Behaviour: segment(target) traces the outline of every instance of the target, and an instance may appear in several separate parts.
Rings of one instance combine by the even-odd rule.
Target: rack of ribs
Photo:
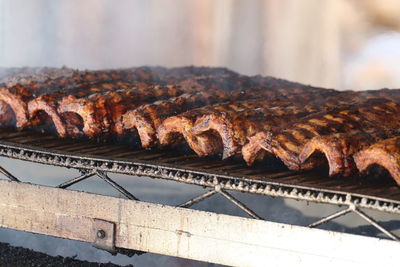
[[[90,138],[95,137],[110,131],[119,135],[123,134],[123,128],[121,122],[123,114],[130,110],[134,110],[141,105],[148,104],[158,100],[164,100],[185,93],[190,93],[200,90],[194,86],[185,86],[178,82],[178,86],[166,85],[168,86],[161,86],[145,85],[139,86],[133,90],[126,91],[125,93],[120,91],[116,93],[109,90],[105,92],[101,90],[96,94],[85,96],[71,94],[56,102],[59,103],[58,111],[61,113],[70,112],[77,113],[83,119],[84,125],[83,130],[84,134]],[[156,77],[149,78],[150,80],[158,82],[162,84],[166,83],[160,79],[165,79],[170,82],[170,78],[163,76],[162,78]],[[217,79],[214,76],[208,76],[205,78],[207,81]],[[103,118],[103,123],[99,122]]]
[[[304,107],[297,106],[287,107],[293,105],[293,102],[302,102],[310,96],[304,93],[306,89],[287,88],[283,89],[280,83],[274,79],[270,81],[274,84],[270,88],[258,87],[249,90],[233,91],[232,96],[233,102],[214,105],[188,111],[168,118],[162,123],[158,129],[158,136],[161,145],[170,145],[177,142],[176,136],[182,136],[179,142],[186,142],[192,150],[196,152],[199,156],[206,156],[223,152],[223,158],[229,157],[237,153],[242,145],[246,142],[248,136],[262,129],[268,128],[268,126],[279,125],[290,120],[301,117],[310,112],[315,111],[315,107],[307,105]],[[308,93],[314,95],[314,101],[320,101],[328,95],[336,95],[338,91],[319,89],[313,89]],[[293,90],[293,94],[286,93]]]
[[[218,103],[227,101],[230,95],[226,92],[221,90],[211,90],[209,91],[203,90],[199,92],[187,93],[180,96],[165,100],[158,101],[151,104],[147,104],[135,109],[127,111],[122,117],[119,127],[127,131],[132,132],[135,128],[141,140],[141,145],[146,148],[152,147],[157,144],[157,137],[156,130],[165,118],[194,108],[208,105],[214,103]]]
[[[212,133],[217,134],[222,141],[223,145],[223,155],[223,159],[236,155],[241,153],[242,146],[246,144],[248,138],[258,132],[268,130],[273,127],[281,127],[288,123],[299,119],[307,115],[317,112],[326,111],[338,106],[364,101],[377,95],[383,97],[392,98],[392,94],[387,94],[385,89],[364,94],[351,91],[338,94],[332,94],[329,92],[319,91],[319,93],[312,93],[313,100],[309,99],[308,94],[293,94],[286,96],[291,100],[286,100],[277,107],[269,105],[264,106],[261,104],[258,108],[250,107],[246,107],[241,110],[228,110],[214,111],[197,118],[190,133],[184,135],[194,135],[198,136],[207,133]],[[312,103],[307,105],[303,104],[294,104],[297,103]],[[326,95],[332,95],[326,99]]]
[[[239,154],[243,145],[247,142],[247,138],[262,130],[268,130],[275,126],[283,126],[289,122],[308,115],[313,112],[317,111],[316,107],[310,105],[306,105],[302,107],[298,106],[289,106],[285,107],[279,106],[274,106],[274,103],[269,102],[261,104],[256,108],[246,108],[241,111],[229,110],[209,112],[211,114],[203,115],[195,121],[194,126],[189,133],[185,133],[185,137],[198,138],[205,134],[210,135],[222,141],[223,146],[223,151],[217,151],[218,153],[222,152],[223,159]],[[267,104],[272,104],[269,108]]]
[[[208,133],[196,136],[192,134],[192,129],[194,126],[197,119],[198,118],[207,114],[211,114],[214,112],[226,112],[230,111],[237,112],[247,108],[254,109],[260,106],[271,105],[276,105],[277,101],[258,99],[252,99],[252,100],[233,102],[229,102],[221,104],[220,103],[195,109],[190,110],[181,114],[180,114],[166,118],[163,122],[157,129],[157,134],[160,144],[164,146],[166,145],[173,146],[186,142],[192,150],[196,152],[200,156],[204,156],[219,153],[222,147],[222,143],[213,135]]]
[[[55,92],[50,90],[37,92],[32,93],[37,97],[29,102],[28,107],[28,111],[30,116],[34,117],[41,111],[45,112],[53,120],[58,135],[62,137],[75,135],[80,132],[74,125],[69,123],[70,118],[78,118],[77,115],[83,119],[83,127],[84,133],[91,137],[99,134],[101,122],[99,121],[104,121],[102,128],[108,129],[108,125],[114,123],[109,121],[109,115],[105,107],[105,98],[111,105],[107,105],[111,109],[117,111],[113,106],[124,111],[134,104],[144,103],[143,100],[147,99],[146,103],[161,99],[168,97],[173,97],[183,93],[182,91],[173,93],[174,90],[162,90],[156,89],[146,91],[141,90],[143,97],[138,97],[138,93],[133,95],[129,93],[117,104],[114,99],[121,99],[120,92],[115,94],[111,92],[120,89],[126,89],[134,87],[143,87],[145,83],[149,89],[153,81],[161,84],[184,79],[192,78],[196,75],[202,75],[211,73],[210,68],[180,68],[168,69],[160,67],[140,67],[133,69],[108,70],[90,71],[73,71],[69,70],[61,71],[60,70],[53,73],[43,72],[38,75],[28,75],[16,80],[19,82],[28,84],[30,80],[39,81],[44,84],[42,87],[47,89],[53,87],[60,89]],[[114,117],[122,112],[112,112]],[[39,125],[40,119],[36,118],[35,123]],[[60,110],[64,115],[57,114]],[[105,97],[99,94],[106,93]],[[210,79],[212,76],[206,76]],[[29,101],[27,98],[24,102]],[[21,109],[25,113],[25,109]],[[96,108],[97,112],[93,112]]]
[[[299,157],[304,145],[314,137],[339,133],[346,133],[358,131],[362,132],[367,131],[374,131],[392,129],[400,127],[400,121],[395,119],[400,110],[400,104],[384,99],[376,99],[372,98],[354,105],[346,105],[324,112],[319,112],[305,117],[284,127],[275,127],[268,131],[263,131],[256,134],[249,139],[249,143],[243,147],[242,154],[245,161],[250,165],[257,159],[262,158],[266,152],[275,156],[282,160],[287,167],[292,170],[308,169],[316,166],[320,161],[316,159],[309,158],[306,162],[302,162]]]
[[[98,98],[99,94],[102,93],[112,92],[123,89],[134,88],[138,86],[143,86],[143,84],[135,82],[126,82],[119,81],[111,83],[107,82],[94,84],[93,83],[81,85],[70,89],[67,92],[68,97],[63,89],[47,94],[41,95],[33,99],[28,102],[28,113],[31,118],[36,119],[37,116],[41,111],[46,113],[50,117],[54,124],[56,129],[57,135],[61,137],[81,135],[80,131],[73,123],[71,124],[67,117],[71,118],[71,116],[82,118],[83,124],[84,132],[91,132],[91,129],[95,128],[99,128],[102,120],[107,120],[107,113],[104,112],[105,107],[100,100],[96,108],[94,105],[88,105],[84,107],[84,112],[80,112],[78,105],[89,101],[88,99]],[[76,110],[67,109],[70,108],[63,99],[73,99]],[[103,119],[98,119],[94,118],[96,114],[103,115]],[[36,125],[41,123],[40,117],[36,123]],[[93,109],[90,110],[89,106]]]
[[[358,170],[362,173],[367,171],[370,166],[376,164],[381,166],[385,168],[391,175],[398,185],[400,185],[400,137],[399,136],[383,140],[382,140],[358,152],[354,156],[354,160]]]
[[[90,87],[83,88],[60,99],[61,94],[56,94],[48,96],[43,96],[31,101],[30,115],[34,115],[38,110],[42,110],[46,112],[52,117],[55,122],[58,135],[63,137],[68,135],[67,130],[67,126],[62,124],[62,119],[60,113],[69,114],[74,113],[83,120],[83,134],[91,138],[99,136],[101,134],[107,136],[109,132],[114,133],[121,134],[122,130],[118,125],[123,113],[144,104],[177,96],[181,94],[195,91],[205,87],[215,88],[219,86],[219,81],[224,80],[224,83],[229,85],[228,88],[235,88],[234,82],[244,80],[237,74],[222,68],[216,70],[216,75],[212,68],[196,67],[189,67],[168,69],[160,67],[141,67],[129,71],[121,70],[117,73],[122,74],[113,78],[119,80],[119,85],[115,84],[115,80],[111,83],[106,83],[107,88],[103,89],[96,86],[97,92]],[[118,87],[126,89],[130,87],[120,83],[131,83],[131,80],[144,84],[137,86],[136,90],[131,90],[124,93],[120,91],[116,93],[114,92]],[[167,85],[163,87],[155,87],[151,84],[165,85],[165,84],[175,83],[179,86],[173,86]],[[184,84],[195,79],[196,83],[189,86]],[[73,136],[77,131],[76,127],[72,127],[71,135]],[[224,79],[228,76],[230,77],[229,81]]]
[[[188,92],[192,92],[192,90],[170,85],[166,86],[161,86],[158,85],[154,86],[145,86],[139,87],[129,90],[122,90],[115,92],[108,92],[102,95],[106,102],[107,111],[111,124],[102,131],[108,131],[114,135],[121,135],[125,132],[122,126],[122,120],[123,116],[127,111],[136,109],[146,104],[153,103],[157,101],[165,100],[176,97]]]
[[[260,86],[256,88],[248,89],[246,88],[255,83],[249,78],[220,68],[220,74],[201,75],[180,81],[177,79],[173,80],[189,94],[181,97],[159,102],[136,109],[129,110],[123,117],[122,122],[116,122],[116,132],[121,135],[121,129],[127,130],[136,128],[142,142],[142,146],[147,147],[153,146],[157,143],[156,128],[166,117],[180,113],[188,110],[206,105],[241,99],[252,98],[269,95],[277,95],[278,93]],[[196,74],[202,74],[197,69]],[[119,120],[116,116],[114,120]],[[151,116],[143,114],[152,114]],[[200,93],[195,93],[197,91]]]
[[[357,169],[352,156],[359,151],[375,143],[388,138],[399,135],[399,132],[395,130],[390,130],[382,129],[380,130],[362,132],[338,133],[322,136],[317,136],[308,141],[301,150],[299,157],[301,164],[303,164],[316,153],[319,152],[323,153],[328,162],[329,168],[329,175],[332,176],[336,175],[347,176],[351,175],[357,172]]]
[[[67,69],[59,69],[52,71],[45,71],[37,73],[21,75],[6,78],[6,82],[0,85],[0,104],[9,106],[15,115],[16,121],[16,127],[21,128],[29,125],[28,102],[42,95],[51,94],[57,91],[56,96],[63,94],[67,95],[70,91],[74,91],[78,88],[84,87],[91,83],[112,82],[135,79],[140,80],[146,80],[136,73],[132,74],[132,70],[128,70],[122,71],[118,70],[84,71],[78,71]],[[53,98],[49,96],[44,98]]]

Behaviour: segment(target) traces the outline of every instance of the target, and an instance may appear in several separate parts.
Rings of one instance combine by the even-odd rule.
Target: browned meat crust
[[[266,155],[267,154],[265,149],[263,149],[263,143],[269,138],[270,134],[269,132],[265,131],[261,131],[248,138],[248,143],[242,147],[242,156],[244,160],[249,166],[253,165],[255,161],[263,160]]]
[[[204,156],[214,154],[221,152],[222,144],[218,138],[214,134],[210,133],[199,134],[196,136],[192,133],[192,129],[194,126],[197,119],[201,117],[209,114],[233,112],[239,112],[248,109],[252,110],[259,107],[274,106],[278,105],[278,103],[283,105],[283,102],[277,100],[251,99],[250,100],[234,102],[230,102],[222,104],[217,104],[196,109],[193,109],[178,115],[169,117],[158,127],[157,132],[159,140],[161,145],[176,145],[185,141],[189,146],[194,151],[200,156]],[[180,136],[184,139],[176,139],[176,136]]]
[[[58,113],[63,108],[60,108],[60,104],[67,93],[63,90],[59,90],[52,93],[42,95],[33,99],[28,102],[28,110],[30,118],[35,118],[39,111],[43,111],[51,118],[55,126],[57,133],[60,137],[73,136],[79,135],[81,134],[80,130],[65,120],[67,119],[62,117],[62,112],[73,112],[79,114],[83,119],[84,124],[87,126],[86,117],[92,114],[85,114],[72,111],[74,110],[69,110]],[[93,98],[100,93],[112,91],[122,88],[130,88],[138,85],[138,83],[117,81],[113,83],[108,82],[95,84],[85,84],[68,90],[69,97],[78,99]],[[97,112],[105,116],[104,118],[107,119],[106,114],[99,104]],[[98,127],[99,121],[93,120],[89,123],[93,123],[93,127]],[[69,123],[73,127],[69,129],[66,128]],[[36,123],[40,124],[40,121]],[[86,131],[89,128],[85,128]]]
[[[217,132],[221,138],[224,145],[223,159],[240,153],[243,145],[246,143],[248,138],[258,132],[268,130],[272,127],[283,126],[288,123],[295,121],[307,115],[317,112],[326,111],[340,105],[348,104],[354,101],[359,101],[367,99],[363,96],[359,96],[353,92],[349,93],[352,97],[345,93],[347,96],[338,95],[336,91],[328,90],[326,91],[313,88],[306,89],[307,93],[303,92],[303,88],[294,91],[298,94],[289,94],[283,90],[285,96],[280,95],[281,103],[269,103],[265,106],[260,105],[258,108],[245,108],[240,111],[233,111],[215,112],[203,116],[197,119],[191,134],[197,135],[212,131]],[[330,96],[326,100],[325,96]]]
[[[188,91],[176,86],[143,86],[130,90],[125,90],[117,94],[114,92],[109,92],[103,96],[107,99],[107,106],[109,115],[112,123],[111,128],[112,133],[122,135],[124,131],[122,124],[122,117],[128,110],[132,110],[137,108],[142,105],[152,103],[156,101],[169,99],[170,98],[179,96]]]
[[[153,146],[157,143],[156,128],[162,123],[164,119],[172,115],[183,112],[189,109],[199,107],[218,102],[226,101],[230,96],[226,92],[217,90],[209,91],[204,90],[196,93],[187,93],[177,97],[162,101],[158,101],[152,104],[148,104],[127,112],[123,115],[122,122],[122,127],[126,130],[131,130],[136,129],[140,137],[141,143],[143,147],[149,147]]]
[[[57,98],[61,93],[66,94],[76,92],[79,87],[81,94],[91,83],[100,82],[112,81],[114,82],[119,79],[132,79],[135,77],[130,77],[128,71],[122,72],[117,70],[107,71],[72,71],[68,69],[60,69],[53,71],[45,71],[37,73],[20,74],[15,77],[6,77],[6,84],[2,84],[0,87],[0,101],[10,106],[15,114],[17,127],[25,127],[29,125],[28,105],[27,103],[35,98],[45,94],[51,94],[59,90],[56,94]],[[50,95],[44,99],[53,98]],[[49,110],[48,107],[43,110]]]
[[[26,127],[29,123],[29,118],[27,112],[27,102],[32,96],[31,92],[30,92],[29,88],[20,85],[16,85],[9,88],[4,87],[0,89],[0,102],[7,105],[11,108],[13,112],[15,117],[16,127]],[[2,117],[5,114],[1,114]]]
[[[395,136],[399,134],[397,131],[391,131],[377,130],[379,131],[365,132],[337,133],[325,136],[318,136],[313,138],[305,144],[300,153],[299,158],[302,165],[316,152],[322,152],[325,156],[329,165],[329,176],[337,175],[348,176],[356,172],[356,167],[352,156],[357,152],[381,140]]]
[[[169,145],[177,142],[175,137],[178,135],[183,137],[187,144],[200,156],[204,156],[223,152],[223,158],[229,157],[237,153],[246,141],[248,136],[256,132],[269,127],[304,116],[306,112],[316,111],[315,107],[309,105],[302,107],[282,108],[289,105],[293,105],[293,102],[306,103],[310,97],[308,94],[312,94],[315,102],[321,101],[327,96],[332,96],[337,95],[337,91],[332,90],[316,89],[308,87],[294,88],[284,88],[285,82],[278,79],[270,79],[272,84],[270,88],[260,87],[237,91],[232,92],[231,99],[236,102],[215,105],[189,111],[166,119],[158,129],[158,135],[161,145]],[[196,123],[198,125],[194,133],[192,129]],[[337,101],[332,101],[335,106]],[[286,112],[286,118],[283,116]],[[215,133],[219,133],[220,137]]]
[[[236,111],[228,110],[221,112],[212,112],[212,114],[204,115],[196,120],[192,129],[191,134],[196,136],[208,133],[212,135],[214,133],[222,140],[223,146],[223,155],[223,159],[239,154],[243,145],[247,142],[247,138],[260,131],[268,130],[275,126],[283,126],[289,122],[296,120],[320,109],[316,106],[306,105],[302,107],[296,106],[283,107],[279,106],[275,106],[274,102],[269,101],[263,104],[260,104],[258,108],[247,108],[242,111]]]
[[[381,166],[388,170],[391,175],[398,185],[400,185],[400,137],[396,137],[384,140],[383,140],[376,143],[367,148],[360,151],[354,155],[354,160],[357,167],[360,172],[365,172],[369,166],[376,164]]]
[[[84,73],[81,74],[86,80],[95,81],[95,80],[106,81],[112,74],[113,82],[98,83],[91,85],[80,85],[73,89],[68,91],[68,95],[61,99],[62,94],[53,94],[43,95],[31,101],[30,106],[30,112],[31,116],[35,115],[38,111],[45,111],[55,122],[57,131],[60,136],[72,136],[76,134],[76,127],[68,134],[66,128],[66,123],[62,124],[61,115],[57,113],[77,113],[82,119],[84,124],[83,129],[84,134],[91,138],[97,136],[101,133],[107,135],[111,128],[111,132],[122,133],[122,128],[118,128],[119,122],[123,113],[130,109],[134,109],[140,105],[158,100],[177,96],[185,92],[191,92],[200,88],[182,87],[167,86],[164,88],[150,88],[151,86],[133,84],[124,80],[132,80],[149,83],[150,81],[162,84],[169,82],[183,83],[189,80],[198,80],[205,86],[217,87],[221,78],[227,76],[233,81],[225,81],[225,84],[230,84],[234,82],[244,80],[237,74],[224,69],[216,69],[216,74],[212,72],[212,68],[194,68],[196,67],[167,69],[159,67],[150,68],[145,67],[129,70],[119,70],[118,72],[104,71],[99,71]],[[121,91],[113,93],[116,89],[132,87],[135,85],[138,87],[146,87],[146,90],[135,90],[125,95]]]
[[[96,86],[88,86],[85,88],[78,88],[65,97],[63,93],[55,94],[57,93],[42,95],[29,102],[29,113],[32,118],[41,110],[46,112],[52,119],[55,123],[58,135],[62,137],[69,136],[74,136],[78,133],[76,127],[69,131],[66,128],[67,120],[61,116],[66,113],[74,113],[82,119],[83,123],[83,128],[80,134],[84,134],[91,138],[101,135],[106,136],[111,132],[115,132],[121,133],[121,129],[115,129],[115,125],[127,109],[136,107],[146,103],[150,103],[159,99],[164,99],[176,96],[184,92],[179,88],[171,86],[167,87],[155,86],[149,86],[141,83],[129,82],[119,82],[115,83],[103,83]]]
[[[16,115],[17,127],[25,127],[29,124],[28,119],[27,101],[29,101],[44,94],[50,94],[55,91],[60,90],[66,94],[74,94],[68,92],[94,82],[95,86],[100,83],[130,82],[130,81],[150,83],[165,84],[171,83],[175,84],[196,83],[198,89],[205,88],[216,88],[230,91],[236,89],[240,89],[247,88],[255,84],[252,79],[222,68],[187,67],[168,69],[160,67],[140,67],[136,68],[109,70],[87,71],[81,71],[64,68],[60,69],[46,68],[31,68],[14,70],[10,70],[5,74],[2,80],[5,84],[0,88],[0,100],[9,105]],[[48,106],[42,110],[51,110]],[[59,123],[58,129],[62,129]],[[56,114],[54,111],[50,114]],[[46,99],[50,97],[43,97]]]
[[[299,156],[303,145],[314,137],[322,135],[327,135],[337,133],[346,133],[356,131],[370,131],[382,129],[394,129],[399,127],[400,122],[395,119],[400,110],[400,105],[394,102],[383,99],[371,99],[354,105],[343,106],[326,112],[321,112],[307,116],[295,122],[284,127],[276,127],[263,133],[250,138],[249,144],[244,147],[242,151],[243,156],[248,164],[252,163],[259,153],[257,149],[263,149],[269,153],[274,155],[281,159],[288,168],[294,170],[305,169],[314,167],[315,163],[308,161],[304,164],[300,161]],[[250,150],[247,146],[252,147]],[[260,137],[264,137],[263,141]],[[250,152],[254,154],[247,154]]]

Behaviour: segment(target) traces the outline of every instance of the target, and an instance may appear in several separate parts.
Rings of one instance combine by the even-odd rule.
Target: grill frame
[[[144,176],[169,180],[213,188],[217,190],[229,190],[275,197],[280,197],[336,205],[342,205],[375,210],[396,214],[400,214],[400,188],[392,184],[367,181],[363,182],[361,177],[357,177],[345,179],[330,178],[316,172],[300,173],[280,169],[275,166],[254,168],[246,167],[243,162],[231,161],[224,161],[211,158],[199,158],[193,154],[189,155],[169,150],[161,150],[151,151],[140,149],[133,149],[121,144],[65,139],[60,139],[54,136],[37,133],[29,131],[17,132],[13,130],[4,130],[0,135],[0,156],[56,166],[87,170],[125,174],[136,176]]]

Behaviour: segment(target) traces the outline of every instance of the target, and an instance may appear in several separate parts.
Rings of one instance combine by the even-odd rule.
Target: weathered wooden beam
[[[105,227],[116,232],[112,239],[107,238],[107,246],[113,246],[110,242],[115,241],[115,247],[132,249],[234,266],[291,266],[301,264],[314,266],[317,262],[325,265],[345,263],[353,266],[364,265],[383,265],[400,262],[400,243],[392,241],[290,225],[212,213],[99,195],[29,184],[0,180],[0,226],[19,230],[88,242],[98,242],[106,232],[99,232],[99,219]]]

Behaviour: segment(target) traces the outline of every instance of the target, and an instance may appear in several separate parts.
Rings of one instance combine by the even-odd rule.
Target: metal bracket
[[[97,248],[100,249],[110,252],[112,254],[116,254],[115,241],[115,223],[99,219],[94,219],[93,221],[92,232],[93,240],[92,245]]]

